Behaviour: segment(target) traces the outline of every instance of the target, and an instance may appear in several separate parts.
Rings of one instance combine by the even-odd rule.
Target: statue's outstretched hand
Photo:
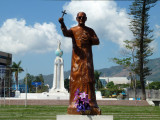
[[[63,24],[64,23],[64,19],[62,18],[63,17],[59,18],[59,23]]]

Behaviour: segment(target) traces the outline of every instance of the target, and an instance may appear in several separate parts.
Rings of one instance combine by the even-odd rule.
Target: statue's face
[[[85,21],[87,20],[86,14],[82,12],[80,12],[77,16],[77,18],[76,18],[79,25],[85,25]]]

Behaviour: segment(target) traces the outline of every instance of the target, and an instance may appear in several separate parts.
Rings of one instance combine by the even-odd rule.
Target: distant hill
[[[125,69],[121,66],[112,66],[114,67],[100,69],[96,71],[102,72],[101,76],[112,77],[128,77],[128,73],[127,69]],[[151,75],[147,77],[147,80],[152,81],[160,81],[160,58],[155,58],[157,59],[151,59],[148,64],[147,66],[152,69],[152,75]],[[45,84],[49,84],[50,86],[51,88],[53,84],[53,82],[52,84],[53,80],[53,74],[49,74],[51,75],[44,75]],[[70,71],[65,71],[64,74],[64,78],[68,78],[70,74]]]
[[[98,71],[102,73],[101,76],[106,77],[127,77],[128,75],[128,73],[126,69],[125,69],[121,66],[113,66],[109,68],[105,68],[97,70]]]
[[[152,69],[152,75],[148,76],[147,79],[153,81],[160,81],[160,58],[155,58],[157,59],[151,59],[149,63],[148,62],[148,67]]]
[[[53,83],[53,74],[49,74],[51,75],[43,75],[44,79],[44,83],[49,85],[50,89],[52,87]],[[70,74],[70,71],[64,71],[64,79],[68,78]]]

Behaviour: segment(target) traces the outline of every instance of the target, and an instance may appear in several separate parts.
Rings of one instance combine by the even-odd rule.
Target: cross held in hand
[[[63,12],[62,10],[62,19],[64,15],[67,14],[65,9]]]

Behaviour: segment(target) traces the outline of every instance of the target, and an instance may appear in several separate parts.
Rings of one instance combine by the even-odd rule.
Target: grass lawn
[[[40,120],[38,119],[45,120],[56,120],[56,115],[64,115],[66,114],[67,106],[26,106],[28,107],[14,105],[8,106],[7,105],[5,106],[1,105],[0,108],[0,119],[5,120],[19,120],[28,119],[28,120],[35,119]],[[102,111],[102,115],[112,115],[114,116],[114,120],[160,120],[160,107],[146,106],[124,106],[99,106]]]

